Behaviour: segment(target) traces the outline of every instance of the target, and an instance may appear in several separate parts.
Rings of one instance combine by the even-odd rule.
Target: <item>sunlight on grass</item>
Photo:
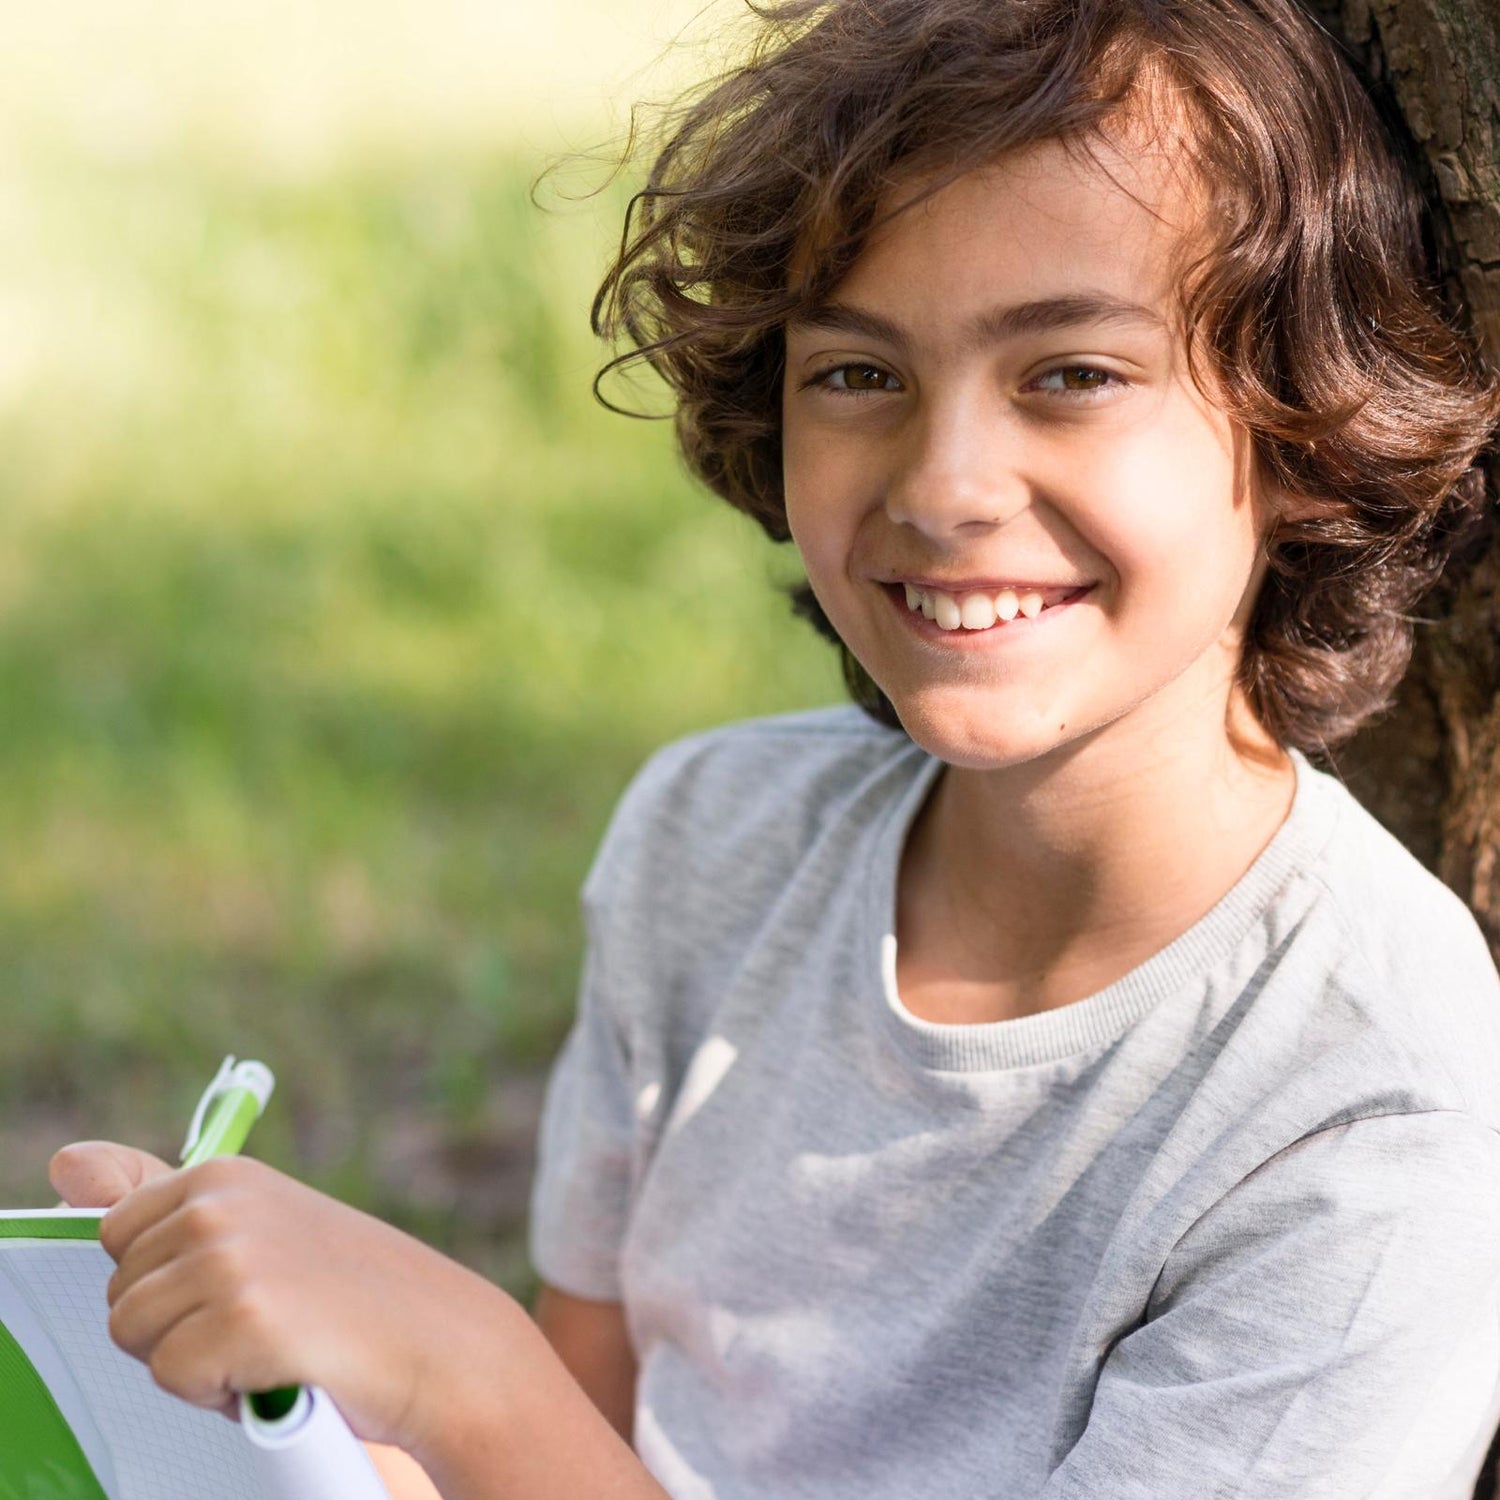
[[[0,193],[0,820],[0,942],[6,958],[6,1047],[0,1055],[0,1190],[9,1202],[44,1201],[46,1155],[72,1134],[116,1136],[171,1154],[200,1084],[226,1050],[270,1061],[282,1084],[257,1145],[266,1158],[408,1225],[517,1287],[528,1274],[517,1238],[540,1075],[570,1015],[579,951],[576,892],[616,795],[650,749],[694,727],[841,698],[833,655],[788,613],[772,582],[796,576],[795,558],[683,478],[665,425],[616,418],[592,403],[587,302],[624,196],[539,213],[526,194],[544,157],[516,145],[452,140],[434,126],[436,145],[348,157],[297,173],[195,142],[110,155],[43,129],[8,167]]]

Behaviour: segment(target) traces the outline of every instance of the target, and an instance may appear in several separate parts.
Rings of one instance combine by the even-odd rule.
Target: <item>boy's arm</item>
[[[533,1316],[562,1362],[604,1416],[628,1444],[632,1436],[636,1362],[627,1334],[622,1304],[582,1299],[543,1283]],[[442,1500],[437,1490],[417,1461],[398,1448],[366,1443],[366,1448],[393,1500]]]
[[[421,1435],[408,1446],[446,1500],[659,1500],[671,1499],[570,1371],[523,1305],[486,1284],[485,1294],[471,1303],[447,1357],[451,1368],[463,1371],[463,1379],[427,1388],[428,1410],[413,1412],[412,1431]]]
[[[637,1364],[629,1338],[621,1303],[584,1299],[543,1283],[535,1305],[534,1318],[560,1359],[600,1411],[628,1444],[632,1441]]]

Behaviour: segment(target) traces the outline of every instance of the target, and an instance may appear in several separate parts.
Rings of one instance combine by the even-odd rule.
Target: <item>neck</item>
[[[1238,881],[1284,821],[1295,789],[1295,767],[1238,704],[1232,730],[1212,734],[1125,730],[1121,722],[1045,757],[997,770],[947,766],[912,830],[902,871],[903,930],[929,952],[942,951],[954,981],[1001,985],[1033,998],[1038,1009],[1080,998],[1119,977],[1193,925]]]

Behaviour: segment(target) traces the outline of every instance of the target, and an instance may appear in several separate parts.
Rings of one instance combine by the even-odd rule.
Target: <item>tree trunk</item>
[[[1500,533],[1492,520],[1476,549],[1423,607],[1412,665],[1394,710],[1337,754],[1337,768],[1361,802],[1470,905],[1500,963],[1500,633],[1496,623],[1500,592]],[[1491,363],[1500,367],[1500,4],[1495,0],[1312,0],[1327,25],[1349,43],[1414,144],[1434,199],[1442,204],[1441,246]],[[1475,1500],[1500,1500],[1498,1434],[1475,1489]],[[1499,456],[1490,469],[1491,495],[1500,487]]]

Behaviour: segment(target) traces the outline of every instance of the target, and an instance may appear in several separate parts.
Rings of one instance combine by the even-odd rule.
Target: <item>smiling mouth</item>
[[[1051,612],[1068,606],[1092,592],[1094,583],[1063,592],[999,590],[996,594],[966,593],[960,597],[933,590],[920,590],[900,582],[881,585],[898,609],[912,618],[913,627],[958,638],[995,632],[996,627],[1023,626]]]

